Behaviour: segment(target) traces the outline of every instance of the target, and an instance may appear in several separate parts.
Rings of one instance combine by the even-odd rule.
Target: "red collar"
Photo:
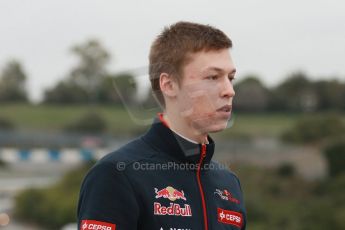
[[[169,125],[168,124],[164,118],[164,114],[162,113],[158,113],[159,120],[168,128],[170,129]]]

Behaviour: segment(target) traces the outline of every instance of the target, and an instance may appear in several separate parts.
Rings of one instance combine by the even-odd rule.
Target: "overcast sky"
[[[91,38],[98,38],[112,55],[112,61],[108,67],[112,72],[146,66],[148,62],[147,58],[150,45],[154,38],[165,26],[180,20],[185,20],[209,24],[220,28],[233,40],[234,46],[232,53],[238,71],[237,78],[252,73],[258,74],[266,85],[274,85],[280,82],[287,74],[301,69],[315,79],[333,76],[345,82],[345,0],[291,0],[287,1],[269,0],[216,0],[212,1],[198,0],[152,0],[138,1],[128,0],[124,1],[106,0],[61,0],[57,1],[37,0],[0,0],[0,69],[11,59],[17,59],[22,63],[29,78],[28,84],[31,98],[36,100],[41,97],[43,89],[54,85],[58,80],[62,79],[75,64],[77,59],[69,52],[71,45],[82,43]]]

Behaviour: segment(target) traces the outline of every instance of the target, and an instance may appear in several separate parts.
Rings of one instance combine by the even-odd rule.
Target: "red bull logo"
[[[159,190],[156,187],[155,190],[156,195],[155,197],[156,199],[161,198],[165,198],[171,200],[169,201],[174,201],[180,199],[184,200],[185,201],[187,200],[184,194],[183,190],[180,191],[170,186],[167,187],[163,189]]]
[[[192,211],[190,205],[186,204],[182,207],[178,204],[172,203],[171,202],[169,207],[164,206],[157,202],[154,202],[154,215],[168,215],[179,216],[188,217],[192,216]]]

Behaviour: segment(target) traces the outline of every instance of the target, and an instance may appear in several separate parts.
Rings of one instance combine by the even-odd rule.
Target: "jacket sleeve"
[[[128,230],[136,230],[139,217],[139,206],[133,188],[124,172],[125,171],[118,171],[113,163],[109,162],[100,162],[93,167],[86,176],[81,187],[77,213],[78,219],[78,229],[93,229],[94,225],[109,226],[105,229]],[[91,223],[93,225],[89,227],[86,225]]]
[[[242,230],[246,230],[247,222],[247,214],[246,209],[244,206],[243,219],[244,219],[242,228],[240,229]],[[243,193],[242,187],[239,179],[235,174],[235,177],[238,183],[239,189],[240,189],[242,198],[241,197],[242,201],[243,202],[244,202]]]

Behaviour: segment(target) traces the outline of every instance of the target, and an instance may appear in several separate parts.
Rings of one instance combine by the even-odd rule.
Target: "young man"
[[[218,132],[226,128],[231,115],[232,101],[235,94],[232,82],[236,71],[230,55],[231,41],[222,31],[210,26],[186,22],[179,22],[163,30],[153,43],[150,52],[150,64],[149,71],[152,88],[163,109],[164,113],[158,115],[149,131],[142,136],[103,158],[90,170],[82,185],[78,208],[78,217],[79,229],[130,230],[173,230],[177,229],[200,230],[246,229],[246,214],[239,180],[232,172],[211,160],[214,153],[215,143],[207,133]]]

